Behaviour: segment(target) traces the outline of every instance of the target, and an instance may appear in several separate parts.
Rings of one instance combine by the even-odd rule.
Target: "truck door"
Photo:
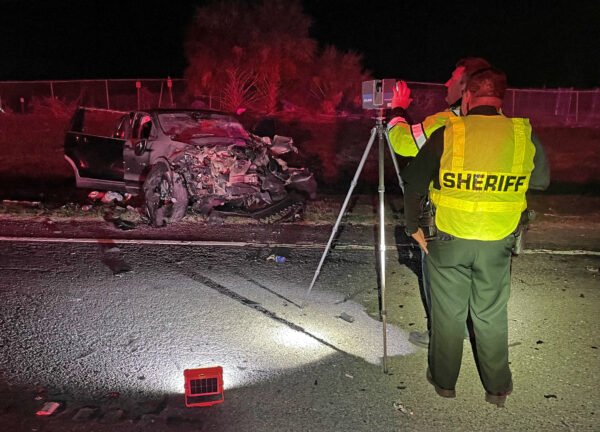
[[[152,118],[149,114],[142,112],[138,112],[133,119],[130,139],[127,140],[124,149],[125,172],[124,177],[127,191],[134,194],[140,193],[141,187],[146,174],[149,169],[150,153],[150,142],[153,136],[156,136],[156,131]]]
[[[70,129],[66,134],[64,146],[65,156],[74,169],[78,186],[83,187],[110,189],[118,190],[122,186],[123,178],[123,155],[124,141],[118,138],[102,136],[96,133],[90,132],[84,123],[94,123],[87,118],[91,113],[86,113],[83,109],[79,109],[72,120]]]

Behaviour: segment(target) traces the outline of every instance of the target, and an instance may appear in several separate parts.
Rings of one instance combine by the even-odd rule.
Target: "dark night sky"
[[[314,19],[310,34],[322,44],[332,44],[341,49],[363,53],[365,66],[377,78],[402,78],[416,81],[445,82],[458,58],[477,55],[485,57],[498,67],[505,70],[513,87],[568,87],[585,88],[600,87],[600,7],[596,0],[546,1],[525,0],[436,2],[429,0],[363,1],[303,0],[305,12]],[[180,78],[186,65],[182,48],[186,27],[192,17],[195,6],[207,3],[201,0],[149,0],[127,1],[66,0],[44,1],[0,0],[0,80],[163,77],[167,75]]]

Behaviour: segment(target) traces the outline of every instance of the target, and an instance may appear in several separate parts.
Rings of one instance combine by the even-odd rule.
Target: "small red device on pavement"
[[[189,369],[184,370],[185,386],[185,403],[187,407],[195,407],[210,406],[224,402],[223,389],[222,367],[216,365],[216,367]]]

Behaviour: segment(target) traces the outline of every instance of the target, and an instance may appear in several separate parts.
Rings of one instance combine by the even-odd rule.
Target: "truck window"
[[[120,120],[118,126],[115,131],[113,135],[114,138],[124,139],[128,137],[131,126],[131,118],[128,114],[127,116],[123,116]]]
[[[143,123],[142,124],[141,129],[140,138],[144,139],[148,139],[150,137],[150,133],[152,128],[152,124],[151,120],[147,119],[149,120]]]
[[[132,138],[145,139],[149,138],[152,127],[151,117],[147,115],[141,115],[136,118],[133,127],[133,131]]]

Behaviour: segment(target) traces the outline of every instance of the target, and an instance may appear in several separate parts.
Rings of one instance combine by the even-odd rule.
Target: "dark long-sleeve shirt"
[[[430,183],[433,181],[433,188],[440,189],[439,178],[440,162],[444,147],[444,135],[445,127],[441,127],[434,132],[417,155],[402,172],[402,176],[404,183],[404,200],[406,224],[406,232],[411,234],[417,231],[422,199],[427,196]],[[550,182],[550,173],[547,158],[543,147],[536,136],[532,133],[532,141],[535,147],[534,168],[531,174],[529,185],[529,189],[538,190],[545,190]],[[490,106],[478,106],[469,111],[468,115],[499,115],[496,109]]]

